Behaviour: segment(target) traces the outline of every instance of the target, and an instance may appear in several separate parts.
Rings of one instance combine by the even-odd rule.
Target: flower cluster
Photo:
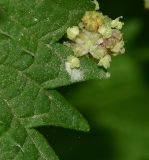
[[[122,17],[117,18],[113,20],[107,16],[103,15],[101,12],[95,11],[87,11],[83,17],[81,22],[78,26],[74,26],[67,29],[67,38],[70,39],[66,42],[64,42],[65,45],[71,48],[74,52],[74,57],[68,58],[68,62],[73,62],[72,69],[74,68],[78,68],[79,67],[79,63],[78,61],[80,56],[88,55],[92,56],[94,58],[98,65],[107,69],[110,67],[111,57],[113,55],[117,55],[122,54],[125,52],[124,45],[123,36],[121,32],[122,26],[123,28],[123,24],[120,20]]]

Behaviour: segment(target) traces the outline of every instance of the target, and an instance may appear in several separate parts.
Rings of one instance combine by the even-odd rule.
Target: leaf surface
[[[50,125],[73,129],[85,131],[89,131],[89,127],[86,121],[80,113],[75,109],[54,89],[58,87],[71,84],[77,82],[95,78],[101,78],[105,77],[105,72],[97,67],[97,66],[93,61],[86,57],[81,58],[81,66],[80,70],[82,75],[80,79],[73,79],[67,72],[65,68],[65,62],[68,56],[72,54],[72,51],[59,42],[65,33],[67,28],[71,26],[76,25],[80,22],[82,16],[86,10],[93,10],[94,5],[88,0],[54,0],[56,1],[48,0],[0,0],[0,160],[56,160],[58,159],[54,152],[44,138],[33,128],[40,126]]]

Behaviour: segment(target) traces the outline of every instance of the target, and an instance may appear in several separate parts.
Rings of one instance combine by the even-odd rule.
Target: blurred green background
[[[112,77],[108,80],[96,80],[61,88],[59,90],[66,98],[73,105],[86,117],[91,126],[91,131],[87,133],[78,132],[54,127],[39,128],[40,132],[46,137],[51,145],[59,156],[61,160],[149,160],[149,9],[148,11],[144,9],[144,4],[143,0],[100,0],[100,6],[102,11],[113,18],[123,15],[124,16],[125,26],[123,30],[126,44],[126,54],[118,57],[113,58],[112,66],[110,70]]]

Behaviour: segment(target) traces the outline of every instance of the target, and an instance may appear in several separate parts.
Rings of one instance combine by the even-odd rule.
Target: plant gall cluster
[[[113,54],[114,56],[125,53],[123,36],[121,30],[124,24],[124,23],[119,20],[123,17],[119,17],[114,20],[113,20],[107,16],[103,15],[101,12],[97,11],[86,11],[86,12],[78,26],[74,26],[67,29],[67,35],[68,41],[63,43],[67,46],[71,48],[74,52],[74,56],[70,58],[67,59],[67,62],[71,63],[75,61],[77,61],[76,65],[72,64],[72,69],[74,68],[78,68],[79,66],[79,57],[81,57],[87,55],[93,57],[96,62],[97,62],[98,66],[103,67],[107,70],[110,66],[111,58]]]

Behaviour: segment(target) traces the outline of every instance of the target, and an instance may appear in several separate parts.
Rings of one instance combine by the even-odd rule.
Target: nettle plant
[[[111,57],[120,54],[124,54],[124,43],[121,31],[123,25],[120,21],[121,17],[113,20],[101,13],[97,1],[83,0],[8,0],[0,0],[0,160],[58,160],[57,156],[41,134],[34,128],[41,126],[54,126],[61,127],[83,131],[89,131],[89,126],[87,122],[80,113],[67,102],[56,90],[57,87],[70,85],[72,83],[94,79],[108,78],[111,74],[106,70],[110,67]]]

